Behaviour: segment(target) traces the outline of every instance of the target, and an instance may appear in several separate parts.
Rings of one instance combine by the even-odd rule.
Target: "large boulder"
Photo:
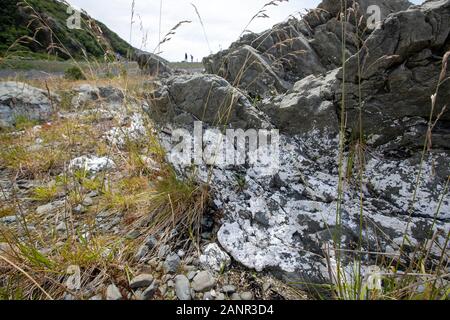
[[[445,106],[450,99],[450,82],[444,80],[439,87],[434,105],[431,98],[435,94],[443,66],[442,57],[450,48],[450,0],[430,1],[419,7],[413,7],[408,10],[391,15],[371,34],[358,54],[350,57],[345,66],[345,74],[342,69],[338,77],[345,82],[345,96],[342,100],[342,92],[337,92],[336,99],[346,111],[348,129],[358,135],[359,121],[361,115],[364,133],[368,138],[372,137],[376,145],[388,143],[399,137],[402,143],[396,145],[415,151],[422,146],[428,130],[428,123],[431,113],[433,121],[439,118],[438,124],[434,127],[435,141],[435,148],[449,148],[450,112]]]
[[[155,91],[148,95],[149,107],[148,114],[156,121],[160,123],[171,123],[183,126],[192,124],[196,121],[202,121],[208,124],[217,126],[224,125],[230,125],[237,128],[260,128],[267,125],[246,97],[240,91],[233,87],[225,80],[215,75],[203,75],[178,76],[171,78]]]
[[[139,50],[136,50],[133,55],[133,60],[137,62],[142,72],[149,75],[153,76],[157,76],[171,74],[172,70],[169,65],[168,61],[155,54]]]
[[[55,105],[58,101],[57,96],[52,96],[51,101],[46,91],[33,87],[24,83],[16,82],[0,82],[0,127],[9,127],[14,126],[19,118],[22,118],[33,121],[45,121],[49,119],[53,111],[52,109],[52,100]]]
[[[412,4],[406,0],[369,0],[347,0],[346,6],[347,12],[343,15],[342,0],[324,0],[318,8],[310,11],[300,20],[293,18],[259,34],[251,33],[246,34],[227,49],[205,58],[203,63],[207,72],[220,75],[234,85],[254,95],[266,96],[270,93],[283,93],[290,89],[292,84],[310,75],[318,75],[334,69],[341,65],[344,58],[356,53],[373,29],[367,27],[367,20],[373,13],[371,6],[377,6],[380,11],[380,20],[385,18],[390,14],[406,9]],[[342,31],[345,30],[345,47],[343,51]],[[343,23],[339,20],[344,16],[349,17],[348,21]]]
[[[214,191],[214,204],[224,213],[217,239],[223,249],[244,266],[260,271],[269,271],[294,284],[329,282],[334,260],[333,242],[339,238],[343,268],[351,274],[355,259],[361,259],[366,267],[376,263],[379,257],[398,258],[402,249],[400,263],[409,263],[407,254],[413,254],[419,245],[432,238],[436,245],[429,249],[429,256],[437,262],[441,258],[450,226],[450,200],[447,193],[450,152],[449,112],[442,108],[449,99],[450,89],[448,80],[441,84],[434,108],[432,136],[428,133],[432,94],[436,90],[442,67],[442,58],[449,49],[450,0],[429,1],[421,6],[410,7],[407,1],[373,1],[381,6],[384,20],[374,31],[355,38],[360,26],[351,21],[340,22],[340,1],[324,1],[313,22],[313,13],[307,14],[313,24],[307,26],[304,20],[290,22],[312,48],[310,54],[318,59],[322,72],[293,72],[285,66],[271,66],[270,79],[281,79],[293,84],[284,94],[266,97],[256,106],[281,133],[278,153],[271,160],[278,170],[266,171],[251,165],[237,167],[199,167],[198,178],[209,182]],[[206,97],[215,96],[225,86],[229,92],[234,90],[221,80],[212,91],[195,89],[192,94],[200,92],[199,103],[188,91],[186,83],[209,82],[211,76],[201,79],[173,80],[162,99],[175,102],[179,109],[167,108],[176,114],[189,110],[189,114],[204,115]],[[236,52],[246,51],[266,62],[270,60],[263,52],[273,47],[271,36],[263,38],[249,33],[223,53],[207,58],[210,67],[230,78],[235,76],[223,67]],[[342,40],[342,25],[347,31],[344,51],[333,50]],[[243,89],[262,90],[264,86],[254,87],[228,79]],[[422,154],[425,136],[432,140],[428,152]],[[207,119],[215,119],[218,108],[214,103],[213,113]],[[235,186],[237,174],[244,183],[239,187]],[[362,119],[362,141],[359,134],[359,119]],[[363,10],[371,2],[359,1]],[[347,59],[343,69],[338,61]],[[217,122],[208,121],[213,127]]]

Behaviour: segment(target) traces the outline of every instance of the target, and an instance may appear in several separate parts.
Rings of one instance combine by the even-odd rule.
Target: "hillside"
[[[81,16],[82,29],[78,30],[67,28],[67,19],[71,16],[67,12],[67,5],[64,1],[50,0],[29,0],[25,1],[11,0],[3,0],[0,9],[0,55],[4,56],[5,54],[18,56],[37,57],[47,56],[48,53],[62,59],[74,58],[79,59],[85,56],[92,58],[103,58],[105,52],[118,53],[123,56],[127,54],[129,44],[108,28],[104,24],[89,17],[84,11]]]

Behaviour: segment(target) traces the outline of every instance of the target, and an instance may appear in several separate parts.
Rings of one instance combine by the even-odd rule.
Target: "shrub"
[[[74,67],[68,68],[65,72],[65,73],[64,77],[69,80],[75,80],[73,81],[80,80],[86,80],[86,77],[83,72],[79,67],[75,66]]]

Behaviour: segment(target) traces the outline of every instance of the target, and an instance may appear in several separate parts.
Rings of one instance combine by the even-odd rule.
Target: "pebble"
[[[83,204],[82,202],[83,206],[84,206],[88,207],[93,205],[93,199],[91,197],[87,197],[83,200]]]
[[[191,300],[191,294],[190,285],[189,281],[186,276],[182,275],[177,275],[175,278],[175,291],[177,296],[179,300],[188,301],[186,300]]]
[[[224,292],[226,294],[232,294],[236,292],[236,287],[232,285],[225,285],[224,287],[223,285],[222,292]]]
[[[134,278],[130,281],[130,287],[133,289],[143,288],[148,287],[153,283],[154,279],[152,275],[148,274],[141,274]]]
[[[76,214],[82,214],[86,212],[86,208],[82,205],[81,204],[77,205],[77,206],[73,208],[73,212]]]
[[[109,300],[120,300],[123,298],[121,293],[115,284],[112,284],[107,287],[106,295],[106,299]]]
[[[130,232],[126,235],[126,238],[130,240],[134,240],[138,238],[140,236],[140,232],[136,230],[134,230]],[[119,221],[117,222],[120,222],[120,218]]]
[[[135,256],[135,258],[138,262],[139,261],[146,257],[146,256],[149,252],[149,248],[146,245],[142,245],[138,250]]]
[[[249,292],[244,292],[240,294],[241,299],[244,300],[253,300],[253,293]]]
[[[187,277],[189,280],[193,280],[196,275],[197,275],[197,271],[190,271],[187,276]]]
[[[178,270],[181,263],[180,257],[176,254],[170,254],[172,255],[168,255],[164,263],[164,268],[165,272],[170,273],[176,273]]]
[[[56,226],[56,231],[61,232],[65,232],[67,229],[66,223],[64,221],[60,223]]]
[[[214,298],[210,292],[206,292],[203,297],[203,300],[214,300]]]
[[[221,301],[225,300],[225,295],[222,293],[218,293],[215,300]]]
[[[90,300],[94,300],[96,301],[103,300],[103,298],[101,294],[98,294],[90,298],[88,299]]]
[[[154,297],[154,293],[155,294],[158,287],[154,281],[147,289],[146,288],[142,294],[142,299],[145,300],[149,300]]]
[[[235,301],[239,300],[242,300],[240,295],[237,293],[233,293],[231,296],[231,300],[237,300]]]
[[[160,286],[159,289],[161,296],[164,296],[167,292],[168,286],[164,284]]]
[[[203,253],[199,259],[201,265],[206,269],[218,272],[221,272],[231,264],[231,259],[229,255],[225,252],[215,243],[211,243],[204,247]]]
[[[215,284],[215,280],[211,274],[207,271],[200,271],[194,278],[192,284],[193,289],[198,292],[203,292],[207,290],[209,290],[213,288]]]
[[[17,217],[15,216],[8,216],[0,218],[0,222],[7,224],[11,224],[17,221]]]

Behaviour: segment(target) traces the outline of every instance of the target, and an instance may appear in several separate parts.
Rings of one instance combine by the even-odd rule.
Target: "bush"
[[[75,66],[74,67],[68,68],[65,72],[65,73],[64,77],[69,80],[86,80],[86,77],[83,72],[79,67]]]

